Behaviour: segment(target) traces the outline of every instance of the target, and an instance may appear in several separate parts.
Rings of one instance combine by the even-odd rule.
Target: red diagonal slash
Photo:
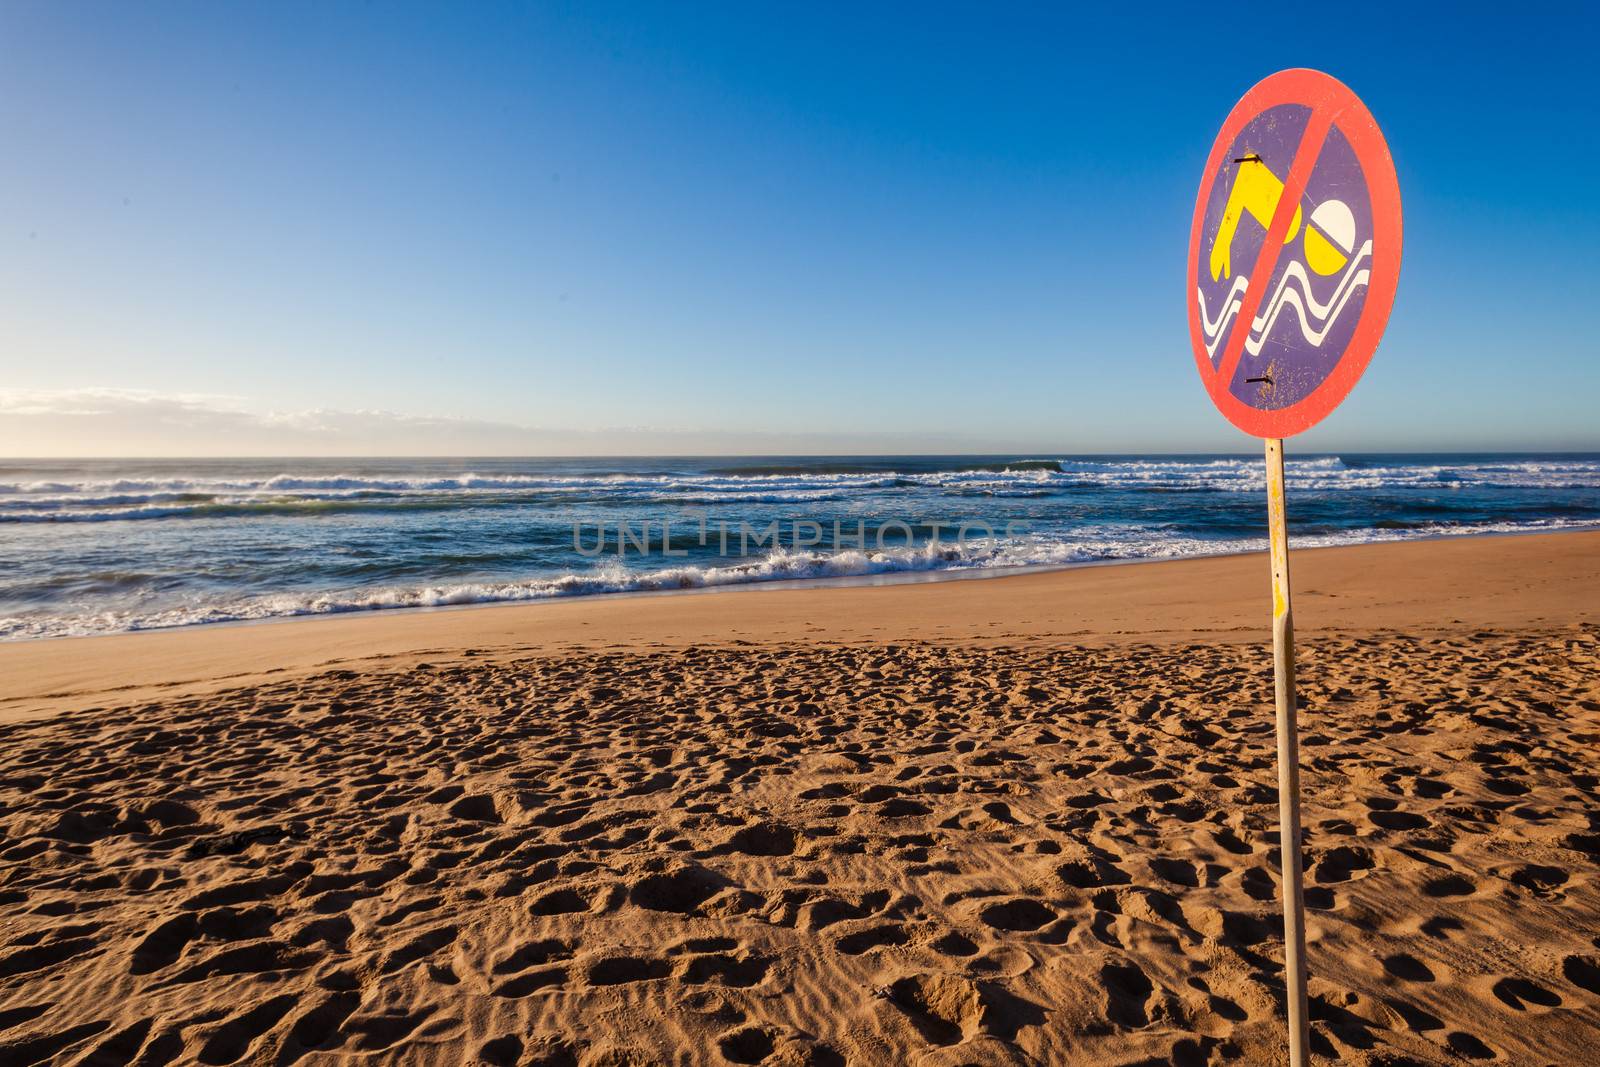
[[[1305,186],[1335,117],[1331,107],[1313,106],[1266,235],[1265,242],[1251,273],[1234,327],[1230,335],[1214,380],[1215,385],[1226,391],[1231,383],[1266,287],[1281,256],[1284,238],[1295,211],[1299,206]]]

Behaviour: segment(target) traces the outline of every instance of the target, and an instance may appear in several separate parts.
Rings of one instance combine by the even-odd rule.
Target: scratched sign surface
[[[1200,375],[1217,407],[1241,430],[1259,437],[1286,438],[1319,422],[1350,392],[1375,350],[1392,305],[1399,272],[1402,232],[1398,184],[1386,142],[1367,109],[1344,84],[1320,72],[1290,69],[1257,84],[1233,109],[1214,144],[1200,188],[1191,235],[1187,294],[1191,338]]]

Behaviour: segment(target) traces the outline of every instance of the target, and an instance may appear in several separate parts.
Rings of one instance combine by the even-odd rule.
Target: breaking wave
[[[1253,549],[1265,527],[1261,456],[1034,456],[586,460],[29,461],[0,465],[0,638],[45,637],[332,613],[742,585],[789,579],[865,580],[878,576],[1185,557]],[[1600,455],[1348,455],[1298,456],[1289,463],[1295,545],[1344,544],[1448,535],[1531,532],[1600,525]],[[999,541],[929,545],[935,524],[1012,531]],[[650,551],[617,557],[622,525],[656,530]],[[739,524],[761,532],[775,523],[784,531],[782,552],[758,532],[749,556],[740,556]],[[886,532],[881,548],[851,547],[857,529]],[[596,544],[614,546],[599,558],[584,553]],[[712,530],[734,529],[731,547]]]
[[[1266,538],[1206,539],[1159,534],[1141,526],[1104,527],[1098,535],[1040,536],[841,551],[776,550],[757,558],[713,565],[690,564],[643,571],[612,559],[590,570],[522,580],[397,585],[329,592],[271,594],[211,600],[151,611],[116,610],[41,617],[0,617],[0,640],[72,636],[358,612],[549,600],[567,597],[694,590],[782,581],[863,578],[898,574],[1058,567],[1090,563],[1190,558],[1266,550]],[[1593,527],[1593,520],[1541,519],[1518,522],[1377,524],[1369,528],[1295,535],[1295,547],[1323,547],[1455,536],[1549,532]],[[131,581],[145,576],[109,575],[105,580]]]

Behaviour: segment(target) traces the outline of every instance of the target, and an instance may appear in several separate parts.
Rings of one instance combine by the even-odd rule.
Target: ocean
[[[770,581],[1048,566],[1235,553],[1265,548],[1264,472],[1260,455],[1175,456],[789,457],[595,459],[0,460],[0,639],[29,639],[334,613],[692,588]],[[1289,459],[1291,543],[1304,547],[1437,537],[1551,531],[1600,526],[1600,454],[1339,454]]]

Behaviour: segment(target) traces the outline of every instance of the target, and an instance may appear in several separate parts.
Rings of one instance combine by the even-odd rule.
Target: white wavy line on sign
[[[1252,321],[1252,336],[1246,340],[1245,350],[1253,355],[1259,354],[1273,325],[1285,306],[1291,304],[1295,307],[1304,339],[1315,347],[1319,347],[1356,288],[1370,281],[1370,270],[1356,268],[1371,255],[1372,242],[1369,238],[1350,260],[1335,290],[1326,303],[1318,301],[1314,295],[1306,269],[1297,259],[1289,263],[1267,308]],[[1241,306],[1248,279],[1240,275],[1229,292],[1215,322],[1211,319],[1207,310],[1204,291],[1196,287],[1200,313],[1205,332],[1208,356],[1214,356],[1224,330]],[[1316,320],[1315,325],[1306,313],[1308,308]],[[1296,285],[1290,288],[1291,279]]]
[[[1294,306],[1303,338],[1314,347],[1320,347],[1357,288],[1367,285],[1371,273],[1365,268],[1354,275],[1350,285],[1345,290],[1331,316],[1316,329],[1311,326],[1298,288],[1281,289],[1266,327],[1246,340],[1245,349],[1250,356],[1260,355],[1273,326],[1285,307]]]
[[[1213,323],[1206,314],[1204,294],[1200,293],[1200,310],[1205,336],[1209,341],[1214,339],[1231,316],[1231,312],[1242,302],[1243,295],[1248,285],[1248,277],[1239,273],[1225,299],[1217,320]]]

